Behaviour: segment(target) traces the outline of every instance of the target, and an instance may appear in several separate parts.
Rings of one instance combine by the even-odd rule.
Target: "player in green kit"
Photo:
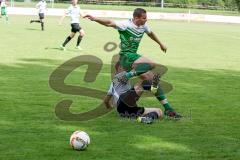
[[[145,79],[149,79],[149,76],[151,76],[150,79],[152,79],[152,87],[151,87],[154,92],[155,97],[162,103],[165,109],[165,114],[170,117],[178,118],[182,116],[174,111],[164,94],[159,84],[159,75],[151,73],[151,70],[155,67],[153,62],[147,58],[140,55],[137,52],[139,45],[144,34],[145,33],[160,46],[160,49],[164,52],[168,51],[167,50],[166,46],[163,44],[161,42],[155,34],[155,33],[150,30],[146,23],[147,19],[147,15],[145,10],[141,8],[136,8],[133,13],[133,18],[128,20],[116,21],[109,20],[97,18],[90,15],[83,16],[84,17],[103,25],[108,27],[112,27],[118,30],[120,36],[121,44],[120,46],[121,50],[119,54],[120,56],[119,60],[121,65],[126,71],[119,75],[118,79],[123,83],[127,83],[130,78],[137,76],[142,76],[139,78]]]
[[[1,3],[1,17],[4,16],[5,16],[5,20],[8,22],[7,8],[7,5],[5,0],[2,0]]]

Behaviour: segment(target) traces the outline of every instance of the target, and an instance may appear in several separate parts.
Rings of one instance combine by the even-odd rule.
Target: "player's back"
[[[67,13],[70,17],[71,19],[71,23],[79,23],[80,14],[81,10],[80,12],[80,7],[78,5],[74,6],[72,5],[68,8]]]
[[[119,81],[119,77],[121,77],[125,74],[125,70],[124,72],[121,72],[115,75],[112,82],[113,84],[113,86],[117,93],[120,95],[131,89],[131,85],[129,80],[127,83],[123,83]]]
[[[36,6],[39,10],[39,13],[45,13],[46,11],[47,3],[43,0],[39,2],[38,3]]]
[[[131,85],[130,82],[129,82],[125,84],[122,83],[118,81],[118,78],[122,76],[123,73],[124,75],[124,72],[122,72],[120,73],[115,75],[113,79],[109,89],[108,94],[109,95],[113,96],[113,105],[116,106],[117,106],[118,101],[120,96],[121,95],[125,93],[131,89]]]

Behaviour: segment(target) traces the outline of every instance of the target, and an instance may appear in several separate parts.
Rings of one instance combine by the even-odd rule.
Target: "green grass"
[[[148,21],[151,28],[168,47],[168,54],[163,54],[155,43],[145,36],[139,49],[140,53],[168,67],[168,71],[162,78],[174,86],[174,90],[167,95],[169,100],[177,110],[187,117],[178,122],[166,120],[160,121],[150,125],[144,125],[128,120],[119,119],[115,110],[103,116],[84,122],[59,120],[55,114],[55,105],[62,100],[73,100],[72,112],[77,113],[95,108],[102,100],[81,96],[59,93],[49,87],[49,78],[52,72],[60,65],[71,58],[81,55],[95,55],[105,63],[101,72],[94,83],[83,82],[83,77],[86,67],[78,68],[67,77],[65,83],[77,86],[83,86],[102,91],[106,91],[110,82],[110,64],[112,56],[119,51],[107,52],[103,50],[104,44],[110,41],[118,43],[118,33],[113,29],[104,27],[86,20],[80,22],[87,33],[81,44],[85,51],[80,52],[74,49],[76,38],[67,45],[68,50],[64,52],[56,49],[64,40],[70,31],[69,20],[65,20],[63,26],[58,26],[56,17],[46,17],[46,31],[42,32],[39,24],[29,24],[29,20],[34,17],[20,16],[10,16],[10,25],[5,24],[0,18],[0,53],[0,76],[0,104],[1,108],[0,115],[0,159],[9,160],[23,159],[40,160],[48,160],[59,159],[63,160],[76,159],[88,160],[92,159],[103,160],[120,160],[124,159],[133,160],[140,159],[144,160],[171,159],[217,159],[240,159],[240,137],[239,133],[240,95],[239,91],[240,85],[240,57],[239,52],[240,48],[239,41],[240,34],[239,25],[212,23],[194,23],[167,21]],[[88,149],[82,152],[73,151],[68,145],[70,134],[76,130],[83,130],[90,134],[91,143]],[[154,98],[147,98],[140,101],[141,106],[161,106]],[[192,115],[190,120],[188,116],[191,109]]]
[[[102,10],[116,10],[133,11],[136,7],[137,6],[112,5],[105,5],[87,4],[80,4],[80,7],[83,9]],[[235,16],[239,16],[240,14],[238,11],[217,10],[198,9],[190,9],[191,13],[194,14],[209,14],[218,15]],[[167,8],[167,7],[162,9],[161,7],[157,7],[141,6],[144,8],[149,12],[154,12],[173,13],[189,13],[189,9],[187,8]],[[18,2],[16,2],[14,3],[16,7],[34,7],[36,3]],[[66,8],[70,5],[67,3],[55,3],[54,6],[54,8]],[[48,7],[51,8],[51,4],[49,3],[48,2]]]

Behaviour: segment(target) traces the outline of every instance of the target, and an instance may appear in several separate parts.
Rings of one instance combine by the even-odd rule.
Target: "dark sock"
[[[41,29],[44,30],[44,22],[41,22]]]
[[[82,39],[82,36],[79,35],[77,41],[77,46],[79,46]]]
[[[172,110],[173,110],[173,109],[170,104],[167,100],[166,96],[165,96],[163,91],[160,86],[159,84],[158,86],[156,94],[155,92],[155,97],[160,101],[163,106],[166,112],[166,110]]]
[[[151,113],[146,113],[148,114],[144,115],[144,117],[148,117],[154,119],[152,120],[157,119],[159,118],[159,117],[157,113],[155,112],[149,112]]]
[[[69,36],[68,36],[62,45],[64,48],[65,46],[72,38]]]
[[[148,71],[152,69],[152,66],[150,64],[146,63],[140,63],[142,64],[137,64],[137,67],[136,65],[135,71],[131,71],[126,73],[126,77],[129,79],[135,76],[138,76],[142,74],[147,72]]]

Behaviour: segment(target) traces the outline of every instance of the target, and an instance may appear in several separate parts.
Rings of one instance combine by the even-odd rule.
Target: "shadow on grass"
[[[63,50],[59,47],[45,47],[45,50],[58,50],[62,51]]]
[[[0,150],[2,159],[52,159],[61,157],[61,159],[81,158],[82,159],[109,159],[113,160],[128,159],[132,160],[139,159],[147,160],[152,159],[195,159],[237,159],[240,153],[239,148],[239,99],[240,77],[238,71],[222,70],[215,70],[211,71],[183,68],[169,67],[169,71],[161,78],[168,79],[174,87],[169,99],[179,111],[184,111],[190,103],[194,113],[192,121],[187,121],[183,120],[178,122],[168,121],[158,122],[152,125],[145,125],[139,124],[133,121],[120,120],[115,111],[101,117],[85,122],[73,122],[59,121],[54,114],[54,107],[60,100],[69,99],[75,95],[66,95],[62,92],[52,90],[49,85],[49,78],[52,73],[58,66],[48,66],[54,64],[61,64],[64,63],[56,60],[40,59],[22,59],[23,63],[16,64],[19,66],[11,66],[1,65],[0,75],[1,73],[0,99],[1,111],[0,115],[1,129],[1,139],[8,142]],[[82,86],[100,91],[105,94],[111,79],[111,65],[103,65],[99,74],[94,82],[85,82],[84,79],[86,68],[80,69],[73,73],[69,74],[64,82],[65,84],[79,87]],[[70,134],[74,131],[79,129],[87,131],[91,138],[92,142],[87,151],[81,152],[76,152],[67,148]],[[88,105],[90,110],[95,107],[89,105],[99,102],[92,99],[86,102],[86,96],[80,96],[76,94],[78,99]],[[146,99],[146,103],[150,105],[154,105],[153,99]],[[101,99],[101,94],[96,94],[97,99]],[[81,108],[83,104],[79,103],[77,106]],[[22,137],[17,140],[13,137]]]
[[[59,47],[45,47],[45,50],[57,50],[63,52],[61,53],[71,52],[76,53],[80,53],[83,51],[79,51],[78,49],[71,49],[66,47],[66,51],[64,51]]]
[[[37,31],[41,31],[41,29],[31,28],[24,28],[27,30]]]

